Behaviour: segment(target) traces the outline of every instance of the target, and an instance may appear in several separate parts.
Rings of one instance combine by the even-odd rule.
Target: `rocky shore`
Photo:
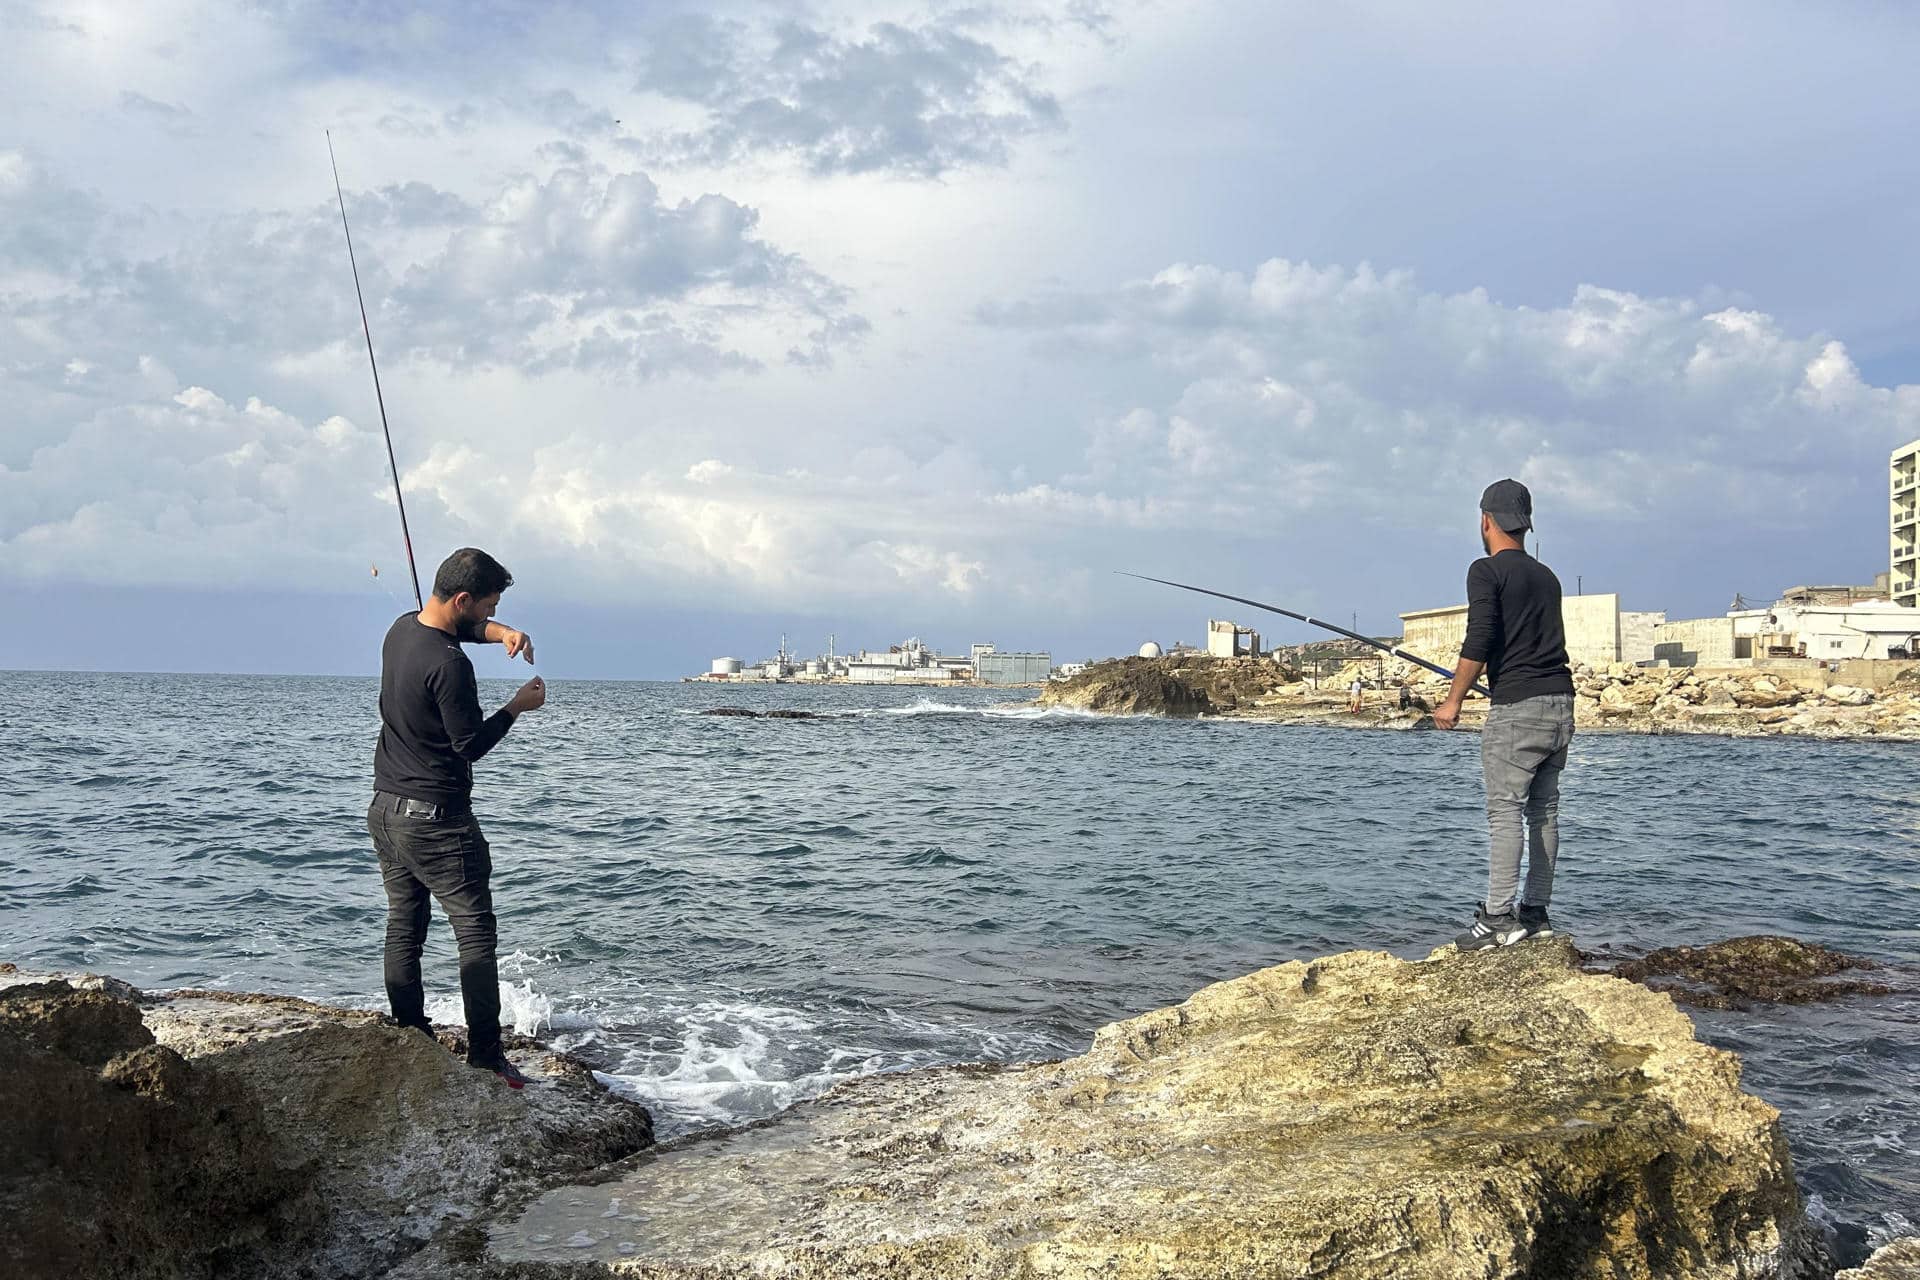
[[[0,1153],[0,1274],[34,1277],[280,1277],[486,1280],[609,1277],[957,1280],[962,1277],[1227,1277],[1811,1280],[1833,1274],[1800,1205],[1777,1112],[1740,1090],[1738,1059],[1701,1044],[1667,993],[1588,969],[1563,940],[1461,956],[1446,947],[1422,963],[1364,951],[1281,965],[1205,988],[1183,1003],[1101,1028],[1086,1054],[1060,1062],[924,1070],[859,1079],[761,1124],[653,1146],[646,1111],[605,1091],[582,1065],[522,1037],[509,1050],[534,1082],[519,1092],[378,1015],[286,998],[209,992],[145,995],[110,978],[0,974],[0,1062],[13,1081]],[[1744,939],[1647,958],[1643,978],[1684,978],[1683,999],[1739,981],[1753,998],[1792,998],[1756,972],[1821,985],[1859,966],[1789,939]],[[1899,1245],[1856,1273],[1864,1280],[1910,1277],[1914,1246]]]
[[[1587,731],[1920,740],[1920,680],[1905,676],[1881,690],[1827,683],[1824,671],[1792,668],[1649,668],[1618,664],[1575,669],[1576,725]],[[1340,674],[1312,683],[1270,659],[1227,659],[1187,655],[1154,659],[1130,658],[1099,663],[1042,690],[1038,705],[1114,713],[1186,717],[1219,716],[1279,723],[1402,729],[1432,728],[1429,709],[1446,697],[1445,680],[1398,660],[1359,662]],[[1368,689],[1361,713],[1349,714],[1346,690],[1354,674],[1378,682],[1383,673],[1387,687]],[[1475,728],[1483,721],[1489,704],[1475,697],[1465,705],[1461,727]],[[1412,706],[1399,709],[1397,684],[1408,681]]]
[[[214,1277],[319,1280],[378,1276],[450,1227],[513,1203],[557,1179],[580,1176],[651,1144],[653,1127],[644,1108],[611,1095],[583,1065],[524,1038],[509,1039],[509,1052],[536,1083],[516,1093],[494,1075],[469,1068],[446,1047],[375,1014],[278,997],[201,991],[148,996],[113,978],[24,975],[0,964],[0,1072],[8,1082],[0,1140],[0,1275],[38,1280],[210,1280]]]

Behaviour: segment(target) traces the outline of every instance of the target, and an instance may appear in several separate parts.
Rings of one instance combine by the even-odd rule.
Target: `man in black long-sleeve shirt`
[[[1561,585],[1550,569],[1527,555],[1519,537],[1531,528],[1532,497],[1523,485],[1508,478],[1488,487],[1481,500],[1481,534],[1486,557],[1472,563],[1467,577],[1468,625],[1450,695],[1434,713],[1436,726],[1449,730],[1457,724],[1465,694],[1485,671],[1492,700],[1481,741],[1490,841],[1489,889],[1472,925],[1455,939],[1461,950],[1503,945],[1551,933],[1548,911],[1558,850],[1557,820],[1561,777],[1573,731],[1574,688],[1565,647]],[[1524,844],[1528,871],[1523,887],[1518,876]]]
[[[375,755],[375,795],[367,815],[389,903],[383,976],[394,1018],[402,1025],[433,1034],[425,1014],[420,959],[430,918],[430,898],[439,900],[455,931],[469,1043],[468,1063],[494,1071],[515,1089],[525,1080],[501,1050],[496,952],[497,927],[490,894],[491,851],[471,808],[472,765],[503,739],[517,716],[544,705],[544,684],[535,676],[492,716],[482,715],[473,668],[459,643],[504,643],[510,656],[534,657],[528,636],[491,619],[501,594],[513,581],[508,571],[484,552],[467,547],[449,556],[436,573],[432,597],[419,612],[404,614],[392,625],[384,641],[380,707],[382,727]]]

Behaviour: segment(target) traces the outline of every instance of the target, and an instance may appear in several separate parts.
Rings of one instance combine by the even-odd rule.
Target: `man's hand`
[[[1432,717],[1435,727],[1442,730],[1453,730],[1458,723],[1462,708],[1461,699],[1450,697],[1432,711]]]
[[[516,716],[525,712],[539,709],[544,705],[546,694],[543,678],[536,676],[521,687],[506,705],[505,709]]]
[[[529,635],[496,620],[489,619],[481,630],[484,643],[500,643],[505,646],[508,657],[523,656],[530,665],[535,661],[532,641]]]

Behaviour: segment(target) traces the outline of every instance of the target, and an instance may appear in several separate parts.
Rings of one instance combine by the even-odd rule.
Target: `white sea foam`
[[[1003,1060],[1052,1055],[1057,1046],[1019,1043],[974,1027],[931,1022],[886,1010],[868,1012],[860,1022],[876,1017],[886,1024],[884,1039],[908,1044],[888,1051],[860,1043],[873,1026],[825,1025],[817,1015],[748,1000],[704,1001],[669,1002],[648,1010],[639,1023],[664,1027],[649,1043],[630,1049],[613,1070],[595,1074],[613,1090],[650,1106],[663,1136],[713,1124],[734,1125],[765,1118],[847,1080],[883,1072],[958,1061]]]
[[[502,1024],[523,1035],[538,1036],[558,1026],[551,998],[535,991],[532,979],[520,984],[502,981],[499,985]],[[450,1025],[464,1026],[464,1006],[458,993],[441,996],[427,1003],[426,1012],[430,1021]],[[579,1027],[591,1025],[585,1019],[562,1019]]]

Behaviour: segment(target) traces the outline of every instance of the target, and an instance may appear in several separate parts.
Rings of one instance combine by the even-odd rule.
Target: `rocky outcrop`
[[[320,1204],[307,1185],[308,1155],[282,1140],[267,1122],[258,1098],[223,1077],[194,1069],[178,1052],[156,1043],[131,1001],[103,990],[77,990],[64,981],[23,982],[0,989],[0,1076],[7,1084],[0,1125],[0,1274],[44,1278],[197,1278],[258,1270],[275,1251],[310,1240],[320,1223]]]
[[[1226,659],[1197,654],[1155,658],[1126,658],[1095,663],[1071,678],[1047,683],[1037,700],[1037,705],[1112,713],[1187,717],[1234,712],[1251,706],[1280,689],[1299,682],[1298,674],[1276,662],[1264,659]]]
[[[1579,666],[1574,670],[1576,724],[1583,730],[1759,736],[1789,734],[1810,737],[1920,739],[1920,678],[1905,676],[1877,691],[1851,685],[1827,685],[1822,670],[1757,667],[1736,669],[1644,668],[1627,663],[1601,667]],[[1071,680],[1054,682],[1041,693],[1040,704],[1135,714],[1236,716],[1280,723],[1399,729],[1432,727],[1426,710],[1446,697],[1447,681],[1413,664],[1393,658],[1363,659],[1326,678],[1308,682],[1268,659],[1169,658],[1111,660],[1095,664]],[[1462,727],[1478,728],[1489,706],[1485,699],[1471,698],[1464,707]],[[1361,714],[1349,714],[1347,689],[1356,674],[1368,684]],[[1401,709],[1398,697],[1400,682],[1408,683],[1412,707]]]
[[[1920,1238],[1909,1237],[1894,1241],[1876,1251],[1861,1267],[1839,1271],[1834,1280],[1920,1280]]]
[[[1742,1011],[1757,1003],[1811,1003],[1853,996],[1890,995],[1894,988],[1883,982],[1851,975],[1878,970],[1874,962],[1787,937],[1755,934],[1706,945],[1660,948],[1612,967],[1613,975],[1672,994],[1677,1001],[1701,1008]]]
[[[823,718],[819,713],[795,709],[777,709],[761,712],[745,708],[728,706],[709,709],[699,714],[715,717],[781,719],[809,720]]]
[[[534,1082],[516,1093],[491,1073],[470,1069],[440,1044],[375,1014],[278,997],[197,991],[141,998],[123,983],[90,979],[93,990],[9,974],[0,990],[0,1062],[22,1122],[0,1126],[0,1226],[0,1274],[78,1280],[95,1277],[355,1277],[376,1275],[448,1226],[498,1209],[538,1185],[584,1173],[649,1145],[652,1127],[644,1108],[610,1095],[585,1066],[524,1038],[509,1040],[509,1052]]]
[[[1776,1112],[1738,1089],[1738,1059],[1701,1044],[1668,997],[1618,979],[1579,972],[1565,942],[1544,941],[1417,964],[1366,951],[1283,965],[1204,989],[1184,1003],[1102,1028],[1084,1056],[1057,1063],[912,1072],[861,1079],[763,1125],[660,1147],[589,1183],[549,1190],[524,1209],[416,1256],[395,1277],[641,1277],[923,1280],[1320,1277],[1324,1280],[1485,1280],[1490,1277],[1759,1280],[1812,1274],[1813,1261]]]

